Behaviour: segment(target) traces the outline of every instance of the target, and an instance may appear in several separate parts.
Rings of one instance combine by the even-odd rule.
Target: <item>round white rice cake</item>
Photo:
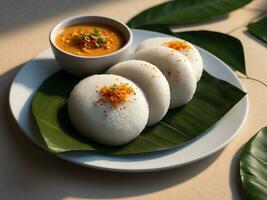
[[[71,92],[68,102],[68,110],[69,118],[74,127],[84,136],[96,142],[104,145],[113,146],[122,145],[127,143],[137,137],[145,127],[147,123],[149,114],[149,108],[145,96],[140,88],[136,84],[129,80],[120,76],[108,74],[102,75],[93,75],[84,79],[77,84]],[[116,106],[106,102],[102,104],[99,100],[104,97],[100,91],[103,86],[113,87],[114,84],[119,85],[125,83],[133,89],[135,94],[131,95],[127,101]]]
[[[181,53],[189,60],[192,65],[193,69],[194,68],[197,79],[198,81],[201,78],[203,70],[203,61],[201,56],[196,48],[190,43],[184,40],[176,38],[170,37],[156,37],[154,38],[147,39],[140,43],[137,48],[136,51],[138,51],[145,48],[153,46],[164,46],[170,48],[172,48],[171,44],[174,42],[179,42],[184,46],[181,46],[185,48],[177,49],[173,48]]]
[[[159,69],[154,65],[145,61],[137,60],[128,60],[119,63],[110,68],[106,73],[119,75],[129,79],[136,83],[144,92],[146,96],[148,102],[149,108],[149,116],[147,126],[153,125],[160,121],[165,115],[169,109],[170,99],[170,92],[169,85],[165,77]]]
[[[191,64],[185,56],[177,51],[166,47],[160,46],[151,46],[153,47],[148,47],[138,51],[133,55],[134,59],[143,60],[151,63],[158,67],[165,76],[169,84],[171,96],[170,104],[170,108],[174,108],[185,104],[191,100],[195,92],[197,84],[197,81],[194,70],[192,69]]]

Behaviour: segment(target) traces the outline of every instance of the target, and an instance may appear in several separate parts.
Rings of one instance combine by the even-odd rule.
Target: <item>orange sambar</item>
[[[58,47],[63,50],[72,54],[83,56],[99,56],[109,54],[116,51],[124,46],[125,42],[125,38],[123,36],[119,31],[114,28],[107,25],[95,23],[90,23],[88,24],[78,24],[66,27],[62,31],[57,34],[55,42]]]

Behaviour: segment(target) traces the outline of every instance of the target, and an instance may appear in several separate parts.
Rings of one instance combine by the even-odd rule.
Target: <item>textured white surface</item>
[[[191,64],[187,58],[182,54],[175,50],[166,47],[160,46],[151,46],[138,51],[133,56],[135,59],[144,60],[153,64],[157,66],[165,76],[169,84],[171,96],[170,105],[171,109],[185,104],[191,100],[196,90],[197,85],[197,81],[194,69],[191,66]]]
[[[82,80],[76,85],[70,94],[68,102],[68,109],[69,117],[73,125],[80,133],[96,142],[106,145],[113,146],[126,144],[138,136],[145,127],[147,123],[149,111],[146,99],[141,89],[133,82],[123,77],[111,74],[105,74],[103,75],[93,75]],[[134,90],[135,94],[130,95],[127,102],[121,104],[115,107],[108,103],[96,103],[102,98],[100,91],[103,86],[111,87],[114,84],[118,85],[122,84],[126,84]]]
[[[128,60],[119,63],[110,68],[106,73],[115,74],[125,77],[131,80],[137,84],[144,92],[148,101],[149,107],[149,112],[148,127],[156,123],[162,119],[167,112],[169,108],[170,102],[170,92],[169,85],[165,77],[162,73],[156,66],[144,61],[138,60]]]
[[[197,49],[190,43],[184,40],[178,39],[179,38],[167,37],[154,37],[156,38],[151,38],[146,40],[139,44],[136,51],[144,49],[148,47],[155,46],[164,46],[169,47],[169,44],[173,42],[183,42],[189,47],[179,50],[178,51],[182,54],[190,61],[191,65],[195,72],[198,81],[200,79],[202,74],[203,68],[203,62],[201,57]]]

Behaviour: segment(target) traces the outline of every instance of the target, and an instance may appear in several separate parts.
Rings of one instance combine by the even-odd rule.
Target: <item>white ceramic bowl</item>
[[[132,33],[128,26],[114,19],[106,17],[100,16],[77,16],[64,20],[55,26],[51,31],[49,37],[50,43],[55,57],[58,63],[62,66],[64,70],[76,76],[83,77],[93,74],[102,73],[106,71],[110,67],[114,64],[124,59],[127,55],[130,47],[132,43],[133,37]],[[63,29],[68,26],[76,24],[85,23],[92,23],[90,22],[105,24],[114,28],[118,30],[125,37],[126,41],[125,45],[121,48],[113,53],[99,56],[81,56],[72,54],[65,51],[59,48],[55,43],[55,39],[58,33]]]

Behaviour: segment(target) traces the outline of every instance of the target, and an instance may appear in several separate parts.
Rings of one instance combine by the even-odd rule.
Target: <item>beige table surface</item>
[[[236,138],[221,151],[210,157],[187,166],[161,172],[128,174],[99,171],[74,165],[53,156],[38,147],[25,137],[12,118],[8,104],[8,98],[9,88],[12,80],[22,65],[40,52],[49,47],[48,34],[51,27],[64,18],[80,14],[93,14],[110,16],[125,22],[143,9],[164,1],[161,0],[90,0],[86,1],[78,0],[73,1],[45,0],[41,1],[35,0],[18,1],[14,0],[0,0],[0,111],[0,200],[22,200],[87,199],[105,199],[109,198],[132,199],[150,199],[215,200],[241,199],[238,190],[237,178],[239,154],[243,144],[262,127],[267,124],[267,89],[262,85],[251,80],[241,79],[249,94],[250,108],[248,118],[244,126]],[[267,0],[254,0],[251,4],[239,10],[232,12],[229,17],[214,21],[210,23],[204,23],[193,26],[184,26],[178,30],[206,29],[228,33],[240,39],[244,45],[248,75],[267,83],[267,45],[249,35],[246,31],[246,24],[262,15],[267,8]]]

